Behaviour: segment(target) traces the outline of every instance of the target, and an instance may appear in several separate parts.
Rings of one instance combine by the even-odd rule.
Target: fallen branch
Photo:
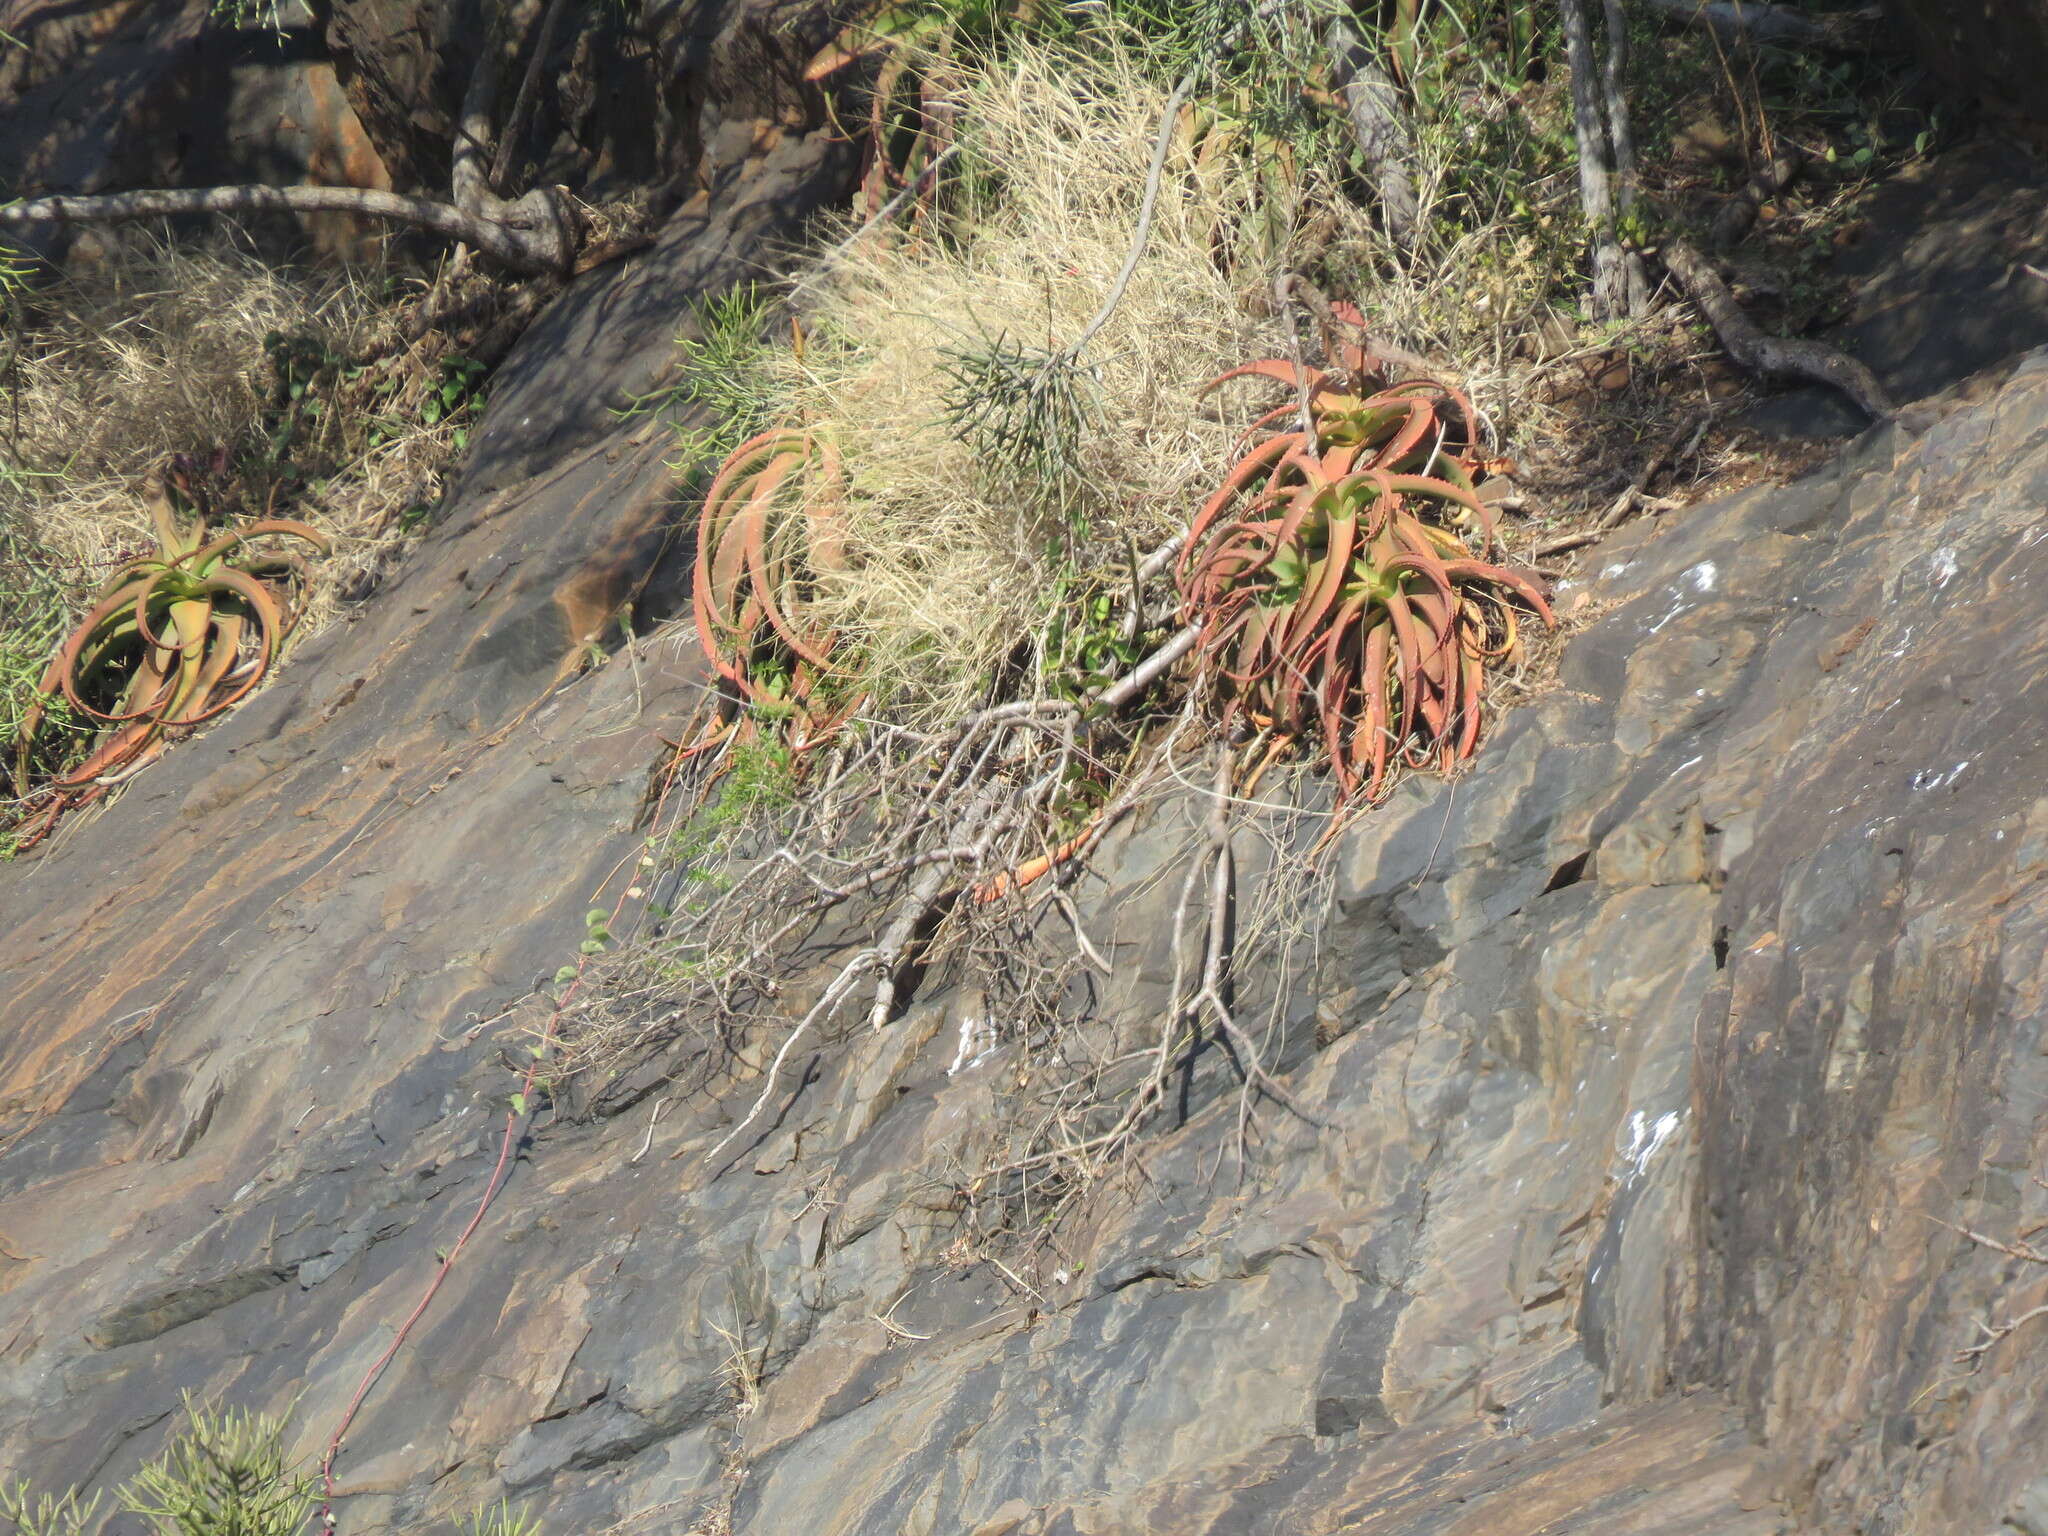
[[[1764,377],[1792,379],[1829,385],[1845,393],[1874,420],[1888,419],[1897,409],[1873,371],[1834,347],[1815,341],[1768,336],[1743,314],[1728,288],[1699,251],[1686,240],[1666,241],[1661,255],[1668,270],[1708,320],[1730,357],[1746,370]]]
[[[879,1031],[895,1016],[901,983],[920,930],[939,910],[949,895],[947,884],[952,862],[930,864],[918,878],[873,953],[873,961],[880,973],[869,1015],[870,1027]],[[987,781],[960,819],[957,831],[962,838],[971,836],[990,823],[974,845],[974,863],[985,860],[1005,821],[994,813],[1000,792],[1000,780]]]
[[[1330,20],[1323,42],[1333,64],[1333,81],[1345,103],[1353,137],[1372,177],[1391,239],[1404,249],[1412,246],[1421,220],[1413,141],[1400,112],[1399,95],[1392,81],[1365,48],[1354,29],[1341,17]]]
[[[1819,47],[1852,52],[1868,51],[1884,14],[1876,5],[1823,16],[1760,0],[1642,0],[1647,8],[1673,20],[1710,29],[1725,45],[1775,44],[1792,47]]]
[[[718,1156],[759,1117],[771,1098],[781,1066],[796,1044],[818,1020],[834,1010],[864,970],[878,961],[878,952],[872,949],[863,949],[855,954],[843,967],[815,1004],[784,1040],[770,1064],[763,1088],[745,1117],[714,1146],[706,1159],[707,1165],[715,1165]]]
[[[1153,683],[1194,647],[1201,634],[1200,625],[1190,624],[1165,641],[1129,674],[1104,690],[1090,701],[1091,711],[1098,714],[1106,713],[1120,707],[1151,687]]]
[[[1190,1014],[1205,1006],[1233,1047],[1232,1052],[1243,1080],[1238,1129],[1241,1162],[1250,1092],[1256,1088],[1306,1123],[1321,1129],[1330,1129],[1329,1122],[1308,1111],[1264,1069],[1256,1046],[1234,1018],[1235,862],[1231,844],[1231,753],[1226,743],[1219,747],[1210,824],[1210,862],[1209,917],[1200,992],[1189,1006]]]
[[[157,189],[91,196],[54,195],[0,207],[0,228],[45,224],[101,223],[200,214],[343,212],[424,228],[471,245],[510,268],[527,273],[566,272],[573,258],[572,219],[552,192],[535,191],[514,204],[504,204],[501,220],[479,216],[447,203],[371,189],[345,187],[249,185],[198,189]]]

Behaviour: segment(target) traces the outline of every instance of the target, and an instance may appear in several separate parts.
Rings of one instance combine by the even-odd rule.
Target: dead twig
[[[707,1165],[715,1165],[720,1154],[758,1118],[771,1099],[782,1064],[796,1045],[819,1020],[827,1016],[836,1008],[865,970],[879,960],[879,950],[866,947],[848,960],[815,1004],[784,1039],[769,1067],[762,1090],[744,1118],[716,1144],[706,1158]]]
[[[1997,1344],[2034,1319],[2048,1315],[2048,1303],[2036,1306],[2002,1324],[1977,1321],[1975,1325],[1983,1336],[1977,1343],[1958,1349],[1954,1358],[1959,1362],[1969,1362],[1973,1370]],[[2010,1244],[1931,1215],[1929,1219],[1978,1245],[2024,1262],[2048,1267],[2048,1253],[2043,1253],[2024,1241]]]

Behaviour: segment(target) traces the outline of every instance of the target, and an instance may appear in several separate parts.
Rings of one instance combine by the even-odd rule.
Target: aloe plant
[[[812,433],[778,427],[746,440],[725,461],[706,493],[699,522],[693,610],[699,641],[714,669],[733,686],[755,717],[795,720],[802,727],[792,739],[799,748],[829,738],[855,702],[827,702],[828,681],[844,675],[832,658],[835,637],[808,617],[818,578],[845,568],[843,479],[836,449]]]
[[[1198,653],[1228,717],[1245,718],[1277,738],[1313,738],[1325,748],[1343,800],[1380,797],[1395,762],[1449,770],[1471,755],[1479,742],[1487,665],[1518,651],[1520,612],[1555,623],[1544,592],[1531,577],[1489,560],[1499,542],[1494,517],[1472,487],[1478,452],[1472,407],[1458,390],[1422,378],[1370,391],[1367,349],[1356,343],[1340,347],[1338,369],[1309,368],[1277,357],[1244,364],[1209,384],[1255,376],[1287,385],[1295,398],[1260,416],[1246,436],[1253,440],[1194,519],[1178,568],[1184,615],[1200,629]]]
[[[26,849],[44,836],[64,810],[99,797],[110,778],[139,767],[159,754],[170,739],[218,716],[248,696],[261,683],[297,616],[277,581],[306,574],[300,555],[254,549],[252,541],[268,536],[288,537],[328,552],[328,539],[306,523],[286,519],[259,519],[209,539],[203,509],[183,521],[173,505],[168,481],[191,488],[175,465],[152,475],[147,493],[158,550],[120,566],[103,585],[92,608],[61,645],[43,675],[16,740],[17,780],[25,783],[35,735],[60,697],[81,717],[107,728],[89,756],[42,787],[43,803],[16,842]]]

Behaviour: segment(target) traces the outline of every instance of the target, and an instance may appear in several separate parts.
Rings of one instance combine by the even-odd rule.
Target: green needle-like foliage
[[[157,1536],[298,1536],[311,1521],[316,1501],[313,1480],[297,1472],[284,1452],[284,1426],[276,1419],[237,1408],[214,1412],[187,1401],[188,1426],[156,1461],[145,1467],[120,1493],[121,1507],[147,1521]]]

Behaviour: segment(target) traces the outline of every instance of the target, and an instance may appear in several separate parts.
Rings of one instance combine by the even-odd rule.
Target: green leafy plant
[[[441,360],[441,378],[430,390],[421,405],[421,420],[428,425],[435,425],[477,405],[483,397],[485,380],[489,372],[488,366],[477,360],[461,356],[448,356]]]
[[[749,281],[694,305],[690,324],[677,337],[676,382],[634,397],[615,413],[625,418],[658,411],[691,412],[692,420],[678,422],[682,452],[673,466],[679,474],[690,474],[704,464],[721,461],[740,443],[769,426],[777,401],[763,366],[768,351],[764,336],[772,304],[766,289]]]
[[[502,1498],[498,1503],[472,1513],[461,1527],[463,1536],[536,1536],[540,1528],[538,1520],[524,1506],[514,1506]]]
[[[172,737],[218,716],[247,696],[262,681],[297,616],[281,581],[305,576],[304,562],[297,554],[257,550],[252,541],[278,535],[329,550],[327,537],[302,521],[263,518],[208,539],[203,496],[196,490],[191,466],[176,460],[152,475],[146,492],[158,547],[154,554],[129,561],[109,576],[92,607],[50,660],[15,738],[15,780],[25,784],[39,731],[60,699],[82,718],[112,729],[83,761],[57,775],[41,792],[47,799],[19,839],[19,847],[33,846],[65,810],[99,797],[108,778],[138,767],[155,757]],[[197,503],[189,518],[179,517],[170,484],[176,483]]]
[[[1068,354],[1022,345],[1001,338],[942,351],[943,366],[949,385],[943,405],[948,430],[977,451],[977,460],[1001,480],[1023,484],[1049,505],[1065,506],[1084,477],[1080,446],[1098,411],[1092,373]]]
[[[219,24],[236,29],[259,28],[271,31],[282,37],[285,31],[279,0],[211,0],[210,8],[212,19]]]
[[[1493,515],[1472,489],[1478,454],[1472,407],[1457,390],[1418,379],[1371,391],[1364,346],[1346,345],[1336,371],[1269,358],[1231,369],[1210,384],[1254,376],[1288,385],[1296,398],[1259,417],[1247,437],[1258,437],[1195,517],[1181,559],[1178,578],[1185,616],[1200,627],[1199,655],[1228,717],[1244,717],[1276,739],[1314,736],[1325,747],[1343,799],[1379,797],[1395,761],[1449,770],[1471,755],[1479,740],[1487,663],[1516,653],[1519,609],[1554,622],[1544,594],[1532,578],[1485,559],[1498,543]]]
[[[302,1536],[313,1523],[318,1501],[316,1480],[300,1471],[285,1453],[285,1425],[277,1418],[240,1409],[210,1410],[187,1397],[184,1426],[160,1455],[115,1492],[120,1510],[141,1517],[153,1536]],[[85,1536],[100,1528],[101,1495],[82,1500],[76,1488],[59,1497],[36,1492],[26,1480],[0,1481],[0,1524],[19,1536]],[[471,1513],[457,1529],[465,1536],[537,1536],[540,1524],[528,1510],[504,1500]]]
[[[33,778],[58,768],[74,745],[69,704],[47,699],[39,687],[49,661],[77,616],[80,595],[34,538],[25,518],[0,517],[0,630],[0,778],[16,798],[27,794]],[[29,726],[37,720],[44,725],[40,741],[34,741]]]

